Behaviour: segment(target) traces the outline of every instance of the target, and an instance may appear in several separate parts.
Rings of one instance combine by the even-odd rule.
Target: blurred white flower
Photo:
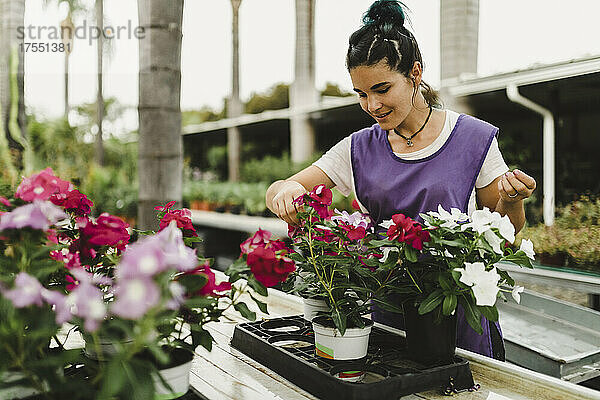
[[[521,242],[519,250],[521,250],[532,260],[534,260],[535,254],[532,241],[528,239],[523,239]]]
[[[520,286],[515,286],[512,291],[511,294],[514,299],[517,303],[520,303],[520,292],[521,294],[524,290],[524,287]]]

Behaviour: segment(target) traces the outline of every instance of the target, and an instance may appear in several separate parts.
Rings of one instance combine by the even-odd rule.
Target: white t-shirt
[[[336,187],[343,195],[348,196],[351,192],[356,196],[351,158],[351,134],[335,145],[313,164],[319,168],[335,183]],[[476,195],[475,188],[482,188],[488,185],[498,177],[509,170],[500,152],[497,139],[494,137],[475,183],[475,187],[472,192],[469,201],[467,211],[469,215],[476,209]],[[452,110],[445,110],[446,116],[444,126],[439,136],[428,146],[420,150],[409,153],[395,153],[399,158],[407,160],[417,160],[431,156],[441,148],[449,137],[460,115]],[[368,211],[358,202],[363,212]]]

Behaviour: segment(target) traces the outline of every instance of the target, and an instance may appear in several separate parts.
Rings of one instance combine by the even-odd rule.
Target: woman
[[[266,205],[279,217],[290,224],[297,224],[296,209],[293,200],[318,184],[325,184],[329,189],[335,186],[345,195],[354,193],[363,211],[369,212],[376,225],[399,212],[419,220],[419,213],[436,210],[439,203],[448,211],[452,206],[470,214],[477,208],[487,207],[509,217],[517,232],[522,228],[525,220],[523,200],[531,195],[536,186],[535,180],[520,170],[509,171],[498,148],[496,127],[470,116],[441,109],[436,93],[422,79],[422,58],[414,35],[404,26],[405,16],[402,3],[388,0],[378,0],[370,7],[363,19],[364,25],[350,36],[346,62],[355,91],[359,96],[361,108],[375,119],[376,124],[352,134],[337,144],[312,165],[286,180],[274,182],[266,192]],[[458,310],[457,346],[499,359],[504,359],[504,348],[499,325],[495,323],[484,324],[484,335],[479,335],[469,327],[460,306]],[[402,326],[401,318],[377,310],[373,316],[374,320],[394,326]]]

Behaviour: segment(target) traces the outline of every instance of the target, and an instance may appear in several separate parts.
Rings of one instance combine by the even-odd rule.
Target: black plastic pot
[[[440,322],[436,324],[434,313],[432,312],[419,316],[418,308],[410,304],[404,304],[404,310],[405,328],[407,344],[407,349],[409,358],[421,364],[430,366],[437,365],[449,364],[453,362],[455,356],[456,342],[456,329],[457,323],[456,314],[449,316],[443,316]]]

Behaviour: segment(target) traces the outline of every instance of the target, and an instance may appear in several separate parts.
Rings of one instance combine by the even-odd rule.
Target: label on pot
[[[323,357],[324,358],[333,359],[334,357],[334,350],[330,348],[319,343],[315,343],[315,349],[317,356]]]

